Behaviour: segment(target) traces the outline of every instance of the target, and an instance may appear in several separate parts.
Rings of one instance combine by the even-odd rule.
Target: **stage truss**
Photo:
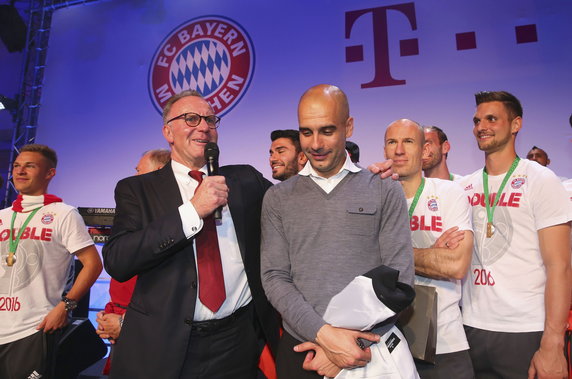
[[[104,0],[77,0],[73,1],[35,0],[30,0],[29,4],[27,30],[26,44],[24,52],[24,63],[17,100],[18,106],[15,114],[8,171],[8,178],[2,208],[9,206],[18,194],[12,183],[12,165],[22,146],[26,144],[34,143],[38,124],[38,119],[41,106],[41,99],[48,46],[51,23],[53,13],[59,9],[90,3],[98,2]]]

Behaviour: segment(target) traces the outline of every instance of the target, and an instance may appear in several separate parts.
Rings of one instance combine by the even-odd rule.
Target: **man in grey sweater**
[[[345,94],[337,86],[319,85],[307,90],[300,100],[298,112],[301,147],[309,161],[299,174],[269,189],[263,202],[261,260],[263,286],[270,301],[282,315],[285,331],[279,346],[277,356],[278,378],[315,378],[323,375],[334,376],[340,369],[365,366],[371,358],[370,349],[357,346],[365,340],[377,343],[380,338],[377,334],[335,327],[326,323],[322,317],[331,298],[355,278],[382,264],[399,271],[399,282],[413,285],[413,256],[405,199],[399,183],[364,171],[353,164],[345,150],[345,140],[352,135],[354,125]],[[305,341],[311,341],[302,348],[296,346]],[[310,347],[314,352],[303,353]]]

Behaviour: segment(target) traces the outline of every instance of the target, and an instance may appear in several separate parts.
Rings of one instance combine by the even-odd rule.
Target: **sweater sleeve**
[[[408,285],[413,286],[414,280],[414,268],[413,253],[406,200],[401,186],[398,182],[391,179],[382,179],[381,205],[382,213],[379,236],[379,243],[382,262],[385,265],[399,271],[399,281]]]
[[[308,341],[314,341],[318,331],[326,323],[322,318],[307,301],[293,282],[289,252],[289,244],[285,235],[281,217],[280,205],[281,201],[276,187],[272,187],[267,192],[263,202],[261,222],[262,233],[261,250],[261,274],[263,287],[268,298],[271,303],[281,315],[286,324],[294,328],[296,333]]]

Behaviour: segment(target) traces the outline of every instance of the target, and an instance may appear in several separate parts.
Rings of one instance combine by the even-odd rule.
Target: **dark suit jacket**
[[[162,169],[148,174],[126,178],[118,183],[115,191],[116,213],[111,237],[102,250],[106,270],[116,280],[125,281],[138,274],[138,280],[125,319],[120,338],[113,353],[111,378],[178,378],[184,361],[191,333],[191,327],[197,294],[197,277],[192,240],[186,238],[183,232],[178,208],[183,202],[170,163]],[[228,205],[230,209],[253,300],[258,327],[273,349],[278,340],[278,321],[275,312],[267,300],[260,281],[260,215],[263,195],[271,183],[250,165],[222,166],[219,173],[225,177],[229,190]]]

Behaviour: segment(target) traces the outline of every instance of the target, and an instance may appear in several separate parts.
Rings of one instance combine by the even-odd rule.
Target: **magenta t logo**
[[[371,14],[373,35],[375,75],[372,81],[361,84],[361,88],[367,88],[398,85],[406,84],[406,80],[398,80],[393,78],[390,71],[390,65],[388,39],[387,10],[394,10],[399,12],[406,16],[411,26],[412,30],[417,30],[414,2],[408,3],[351,11],[345,13],[345,38],[349,39],[353,27],[356,21],[362,16],[367,14]],[[401,56],[413,55],[417,55],[419,51],[418,46],[418,41],[415,37],[414,39],[400,40],[400,48]],[[363,61],[363,45],[346,46],[346,62],[354,62]]]

